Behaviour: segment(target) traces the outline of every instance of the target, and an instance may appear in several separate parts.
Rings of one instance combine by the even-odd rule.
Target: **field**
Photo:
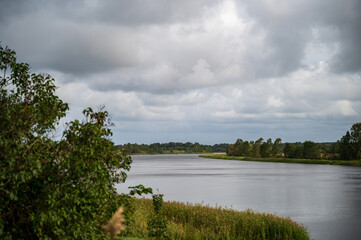
[[[175,202],[164,202],[162,212],[165,218],[167,227],[167,234],[169,239],[250,239],[310,239],[307,231],[303,226],[287,218],[283,218],[270,214],[256,213],[251,210],[241,212],[230,209],[214,208],[207,206],[187,204]],[[147,239],[149,232],[147,225],[154,212],[151,199],[141,199],[134,199],[134,205],[135,211],[133,215],[133,222],[128,226],[127,235],[140,238]]]
[[[361,160],[330,160],[308,159],[304,159],[282,158],[254,158],[246,157],[228,156],[225,154],[203,154],[205,155],[200,155],[200,157],[216,159],[233,160],[244,161],[248,161],[269,162],[290,163],[312,164],[318,164],[333,165],[354,166],[361,166]]]

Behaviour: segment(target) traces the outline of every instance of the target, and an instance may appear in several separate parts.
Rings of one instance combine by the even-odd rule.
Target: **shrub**
[[[123,153],[116,153],[113,149],[114,145],[110,138],[112,134],[109,128],[111,126],[108,113],[102,109],[98,112],[94,112],[91,108],[84,110],[85,120],[81,122],[77,120],[68,123],[61,139],[56,141],[52,136],[60,119],[65,116],[69,106],[55,95],[54,79],[46,74],[31,74],[29,64],[16,62],[16,53],[9,48],[0,46],[0,111],[0,229],[0,239],[101,239],[105,236],[100,226],[106,223],[118,207],[118,203],[114,183],[124,182],[126,178],[126,171],[130,169],[131,158]],[[122,171],[113,171],[118,169]]]

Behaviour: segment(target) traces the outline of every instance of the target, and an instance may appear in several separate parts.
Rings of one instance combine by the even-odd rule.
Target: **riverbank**
[[[170,239],[310,239],[306,229],[301,225],[288,218],[279,217],[272,214],[256,213],[251,210],[241,212],[230,209],[214,208],[206,206],[187,204],[176,202],[164,202],[162,211],[166,221],[167,229],[167,233]],[[133,216],[133,222],[127,228],[128,235],[140,237],[146,239],[148,235],[148,231],[147,226],[154,213],[152,199],[134,199],[133,206],[135,210]]]
[[[350,160],[346,161],[340,160],[330,160],[308,159],[304,159],[282,158],[254,158],[246,157],[228,156],[225,154],[201,154],[203,155],[199,155],[199,157],[217,159],[230,160],[243,161],[247,161],[268,162],[289,163],[314,164],[334,165],[351,166],[361,166],[361,160]]]
[[[214,154],[211,152],[189,152],[181,150],[174,150],[172,151],[155,152],[149,152],[143,151],[139,153],[132,153],[129,155],[160,155],[175,154],[173,155],[182,154],[200,154],[205,155]]]

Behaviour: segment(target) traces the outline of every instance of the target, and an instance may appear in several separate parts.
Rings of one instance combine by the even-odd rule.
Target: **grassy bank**
[[[203,154],[205,155],[200,155],[200,157],[216,159],[234,160],[243,161],[248,161],[269,162],[290,163],[315,164],[319,164],[334,165],[355,166],[361,166],[361,160],[350,160],[346,161],[338,160],[329,160],[307,159],[303,159],[281,158],[254,158],[246,157],[228,156],[225,154]]]
[[[164,202],[163,211],[166,220],[168,236],[172,239],[265,239],[309,239],[306,229],[297,223],[287,218],[283,218],[270,214],[266,214],[256,213],[250,210],[243,212],[228,209],[214,208],[198,205],[185,204],[176,202]],[[147,224],[154,213],[151,199],[135,199],[133,204],[136,210],[133,215],[134,220],[128,228],[128,234],[134,236],[146,239],[148,235]]]

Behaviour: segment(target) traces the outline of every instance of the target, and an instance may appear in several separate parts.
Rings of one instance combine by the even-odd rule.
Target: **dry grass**
[[[104,232],[106,232],[110,234],[112,238],[115,238],[120,232],[125,230],[126,229],[123,223],[125,220],[123,214],[124,209],[121,206],[114,214],[107,224],[101,227],[106,231]]]

